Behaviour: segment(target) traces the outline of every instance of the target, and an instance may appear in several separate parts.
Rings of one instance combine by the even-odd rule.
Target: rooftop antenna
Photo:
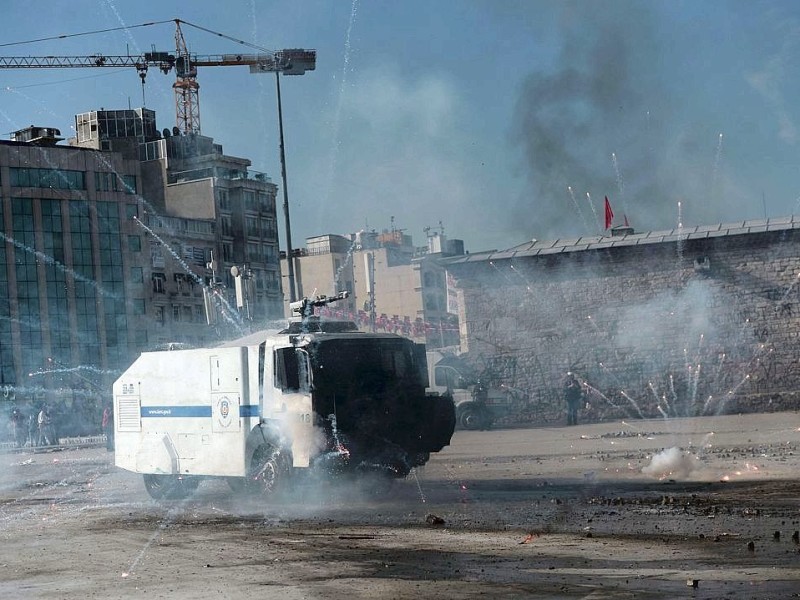
[[[394,233],[395,231],[395,226],[394,224],[395,218],[394,216],[390,216],[390,222],[391,232]]]

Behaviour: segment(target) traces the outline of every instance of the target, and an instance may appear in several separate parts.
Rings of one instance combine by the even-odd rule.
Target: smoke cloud
[[[754,206],[745,186],[735,181],[720,159],[722,139],[714,121],[692,103],[692,90],[673,80],[671,73],[681,73],[669,28],[655,6],[636,2],[573,3],[563,4],[558,24],[559,51],[552,65],[537,68],[524,81],[516,108],[512,138],[523,149],[523,168],[530,185],[530,194],[520,198],[508,218],[509,229],[541,239],[580,235],[594,235],[603,230],[602,198],[608,194],[615,213],[615,224],[623,224],[623,213],[637,230],[678,228],[677,201],[684,200],[684,223],[700,224],[756,217],[745,210],[745,203]],[[594,215],[587,199],[587,191],[594,198]],[[575,200],[571,200],[568,185],[573,189]]]
[[[651,463],[642,469],[642,473],[658,479],[664,479],[668,478],[677,479],[685,479],[696,469],[696,459],[683,452],[677,446],[664,450],[657,454],[652,458]]]

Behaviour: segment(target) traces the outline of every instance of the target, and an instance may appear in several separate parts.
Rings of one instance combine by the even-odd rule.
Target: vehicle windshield
[[[309,349],[312,367],[314,388],[322,394],[334,393],[341,396],[346,392],[349,397],[378,393],[401,383],[411,383],[417,381],[412,348],[406,340],[396,339],[362,338],[364,339],[333,339],[320,341]]]

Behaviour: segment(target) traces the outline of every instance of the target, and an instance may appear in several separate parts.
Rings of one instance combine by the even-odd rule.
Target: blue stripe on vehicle
[[[211,405],[201,405],[197,406],[141,406],[141,417],[167,418],[172,417],[211,417],[212,413]]]
[[[211,406],[205,405],[200,405],[196,406],[141,406],[141,417],[165,418],[172,417],[192,418],[199,417],[212,417],[212,411]],[[259,416],[260,411],[258,405],[241,405],[239,408],[239,418],[255,417]]]
[[[258,405],[241,405],[239,408],[239,416],[243,418],[248,417],[255,417],[259,416],[259,409]]]

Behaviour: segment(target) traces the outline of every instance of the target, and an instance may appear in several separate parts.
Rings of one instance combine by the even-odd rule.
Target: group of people
[[[54,445],[58,443],[54,425],[49,407],[44,403],[38,411],[33,411],[26,416],[17,406],[13,407],[10,416],[13,440],[17,447],[30,446],[43,446]]]
[[[47,404],[42,404],[38,411],[34,410],[27,414],[22,411],[18,406],[13,406],[9,415],[12,438],[16,447],[20,448],[26,446],[35,447],[57,445],[59,441],[55,423],[50,408]],[[111,404],[107,403],[103,411],[101,421],[102,429],[106,436],[106,446],[109,451],[114,450],[114,422]]]

